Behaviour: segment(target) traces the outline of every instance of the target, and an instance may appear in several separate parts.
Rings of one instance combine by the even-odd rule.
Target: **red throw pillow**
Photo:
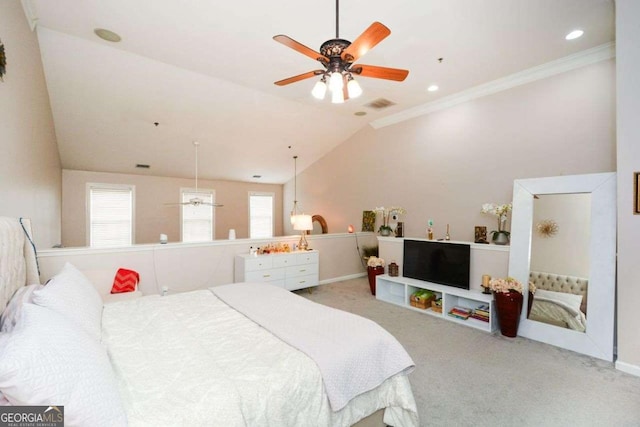
[[[136,287],[139,282],[139,275],[136,271],[120,268],[116,274],[111,292],[111,294],[130,292],[136,291]]]

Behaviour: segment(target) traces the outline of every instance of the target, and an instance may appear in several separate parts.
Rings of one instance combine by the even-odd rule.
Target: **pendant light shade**
[[[355,79],[351,77],[347,83],[347,87],[349,98],[355,98],[359,97],[362,93],[362,89],[359,84]]]
[[[319,80],[315,85],[312,91],[312,96],[317,99],[322,100],[324,99],[327,90],[327,86],[324,80]]]

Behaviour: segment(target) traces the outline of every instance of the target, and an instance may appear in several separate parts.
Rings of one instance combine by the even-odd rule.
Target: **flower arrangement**
[[[492,278],[489,282],[488,288],[494,292],[506,293],[514,291],[523,294],[523,287],[522,283],[515,279],[511,277],[507,277],[506,279],[502,278]]]
[[[401,207],[392,207],[387,208],[383,207],[376,207],[373,211],[382,215],[383,222],[378,231],[382,233],[384,231],[391,232],[393,231],[389,224],[391,215],[399,214],[405,214],[406,210]]]
[[[481,212],[491,214],[497,216],[498,220],[498,230],[493,230],[489,233],[492,234],[492,239],[495,241],[501,233],[508,238],[511,234],[505,230],[508,212],[512,211],[512,205],[511,203],[499,205],[491,203],[486,203],[482,205]]]
[[[385,263],[384,259],[376,257],[377,256],[370,256],[367,262],[367,266],[370,267],[384,267]]]

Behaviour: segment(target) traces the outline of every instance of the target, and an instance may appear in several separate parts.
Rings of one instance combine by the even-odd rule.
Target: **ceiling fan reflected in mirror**
[[[274,40],[303,54],[321,63],[324,69],[315,70],[275,82],[279,87],[316,76],[322,76],[312,90],[312,95],[319,100],[324,99],[328,88],[331,93],[332,103],[341,103],[350,98],[355,98],[361,95],[362,89],[353,76],[358,76],[398,81],[404,81],[408,74],[408,70],[353,63],[388,36],[391,32],[387,27],[377,21],[372,24],[353,42],[339,38],[339,0],[336,0],[336,38],[325,41],[317,52],[285,35],[277,35],[273,37]]]
[[[200,197],[196,196],[197,197],[192,197],[187,201],[176,203],[165,203],[165,205],[169,206],[184,205],[188,205],[196,207],[201,206],[205,206],[222,207],[225,205],[217,203],[213,203]],[[198,151],[199,141],[192,141],[195,148],[195,191],[191,191],[190,193],[198,194]]]

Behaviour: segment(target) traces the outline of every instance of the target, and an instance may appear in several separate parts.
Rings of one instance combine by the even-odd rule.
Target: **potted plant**
[[[498,230],[493,230],[489,233],[492,235],[492,241],[496,244],[501,245],[505,245],[509,243],[510,233],[506,229],[507,215],[512,209],[512,205],[511,203],[499,205],[491,203],[482,204],[482,208],[481,212],[491,214],[497,216],[498,220]]]
[[[381,236],[388,236],[392,234],[393,230],[390,226],[390,216],[395,215],[405,214],[406,210],[401,207],[391,207],[387,208],[383,207],[377,207],[372,211],[382,214],[383,223],[379,228],[379,232]]]
[[[500,328],[502,335],[509,337],[516,337],[523,303],[523,286],[518,280],[510,277],[505,279],[501,278],[494,278],[489,281],[489,288],[494,294],[496,309]]]
[[[371,293],[372,295],[376,295],[376,276],[384,273],[384,267],[385,263],[384,259],[374,256],[370,256],[367,262],[367,269],[368,277]]]

